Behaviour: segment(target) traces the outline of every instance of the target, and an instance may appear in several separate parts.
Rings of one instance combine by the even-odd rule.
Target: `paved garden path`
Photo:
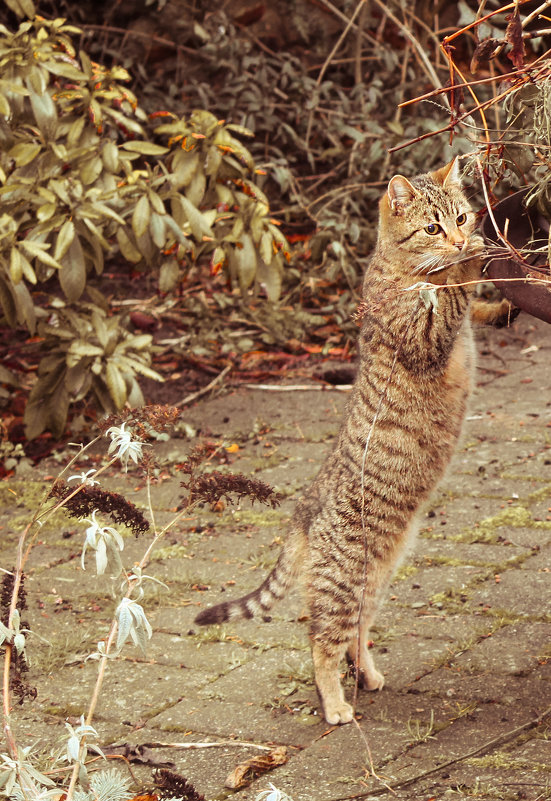
[[[145,658],[131,646],[109,665],[95,722],[102,744],[159,744],[144,753],[145,764],[132,766],[138,777],[151,785],[151,758],[168,763],[208,799],[225,798],[224,782],[240,763],[285,745],[287,761],[236,793],[238,801],[249,801],[272,783],[296,801],[327,801],[358,796],[413,799],[496,798],[551,799],[551,559],[551,328],[522,314],[510,330],[483,330],[479,335],[478,389],[468,417],[464,442],[425,519],[417,546],[394,579],[374,630],[374,656],[387,681],[383,692],[358,694],[357,724],[330,728],[319,714],[301,598],[296,592],[274,609],[271,622],[245,621],[200,630],[192,622],[199,609],[222,598],[236,596],[255,588],[275,560],[293,504],[315,473],[337,430],[346,393],[306,391],[273,392],[240,388],[201,401],[183,412],[179,436],[155,447],[163,466],[162,481],[152,489],[157,523],[168,521],[179,502],[181,474],[173,469],[202,438],[225,443],[228,464],[222,466],[271,483],[285,496],[277,510],[257,505],[195,510],[172,530],[154,555],[147,572],[166,583],[168,590],[151,583],[142,602],[154,632]],[[84,658],[105,634],[114,606],[107,579],[95,577],[91,555],[84,573],[79,565],[84,526],[62,515],[46,529],[30,560],[27,619],[52,645],[29,642],[30,681],[39,697],[14,708],[15,727],[22,746],[40,740],[50,748],[65,734],[64,720],[75,721],[86,709],[98,663]],[[54,467],[50,464],[1,485],[2,525],[1,566],[13,565],[16,536]],[[134,503],[145,505],[145,491],[137,473],[114,476],[106,484],[124,491]],[[126,536],[125,564],[138,560],[145,549],[146,539]],[[347,679],[347,695],[353,696],[353,679]]]

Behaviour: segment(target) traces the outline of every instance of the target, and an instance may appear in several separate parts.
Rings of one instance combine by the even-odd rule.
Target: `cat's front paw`
[[[326,721],[331,725],[345,724],[351,722],[354,717],[354,710],[352,706],[343,700],[342,702],[324,704],[324,712]]]

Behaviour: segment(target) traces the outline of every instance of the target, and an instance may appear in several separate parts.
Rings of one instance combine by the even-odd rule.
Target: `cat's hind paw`
[[[362,687],[370,691],[375,691],[382,690],[385,683],[385,679],[382,673],[373,668],[368,675],[365,671],[361,671],[362,679]]]
[[[326,721],[331,725],[335,725],[348,723],[352,721],[354,717],[354,710],[352,706],[343,700],[342,702],[332,704],[330,703],[324,705],[324,712]]]

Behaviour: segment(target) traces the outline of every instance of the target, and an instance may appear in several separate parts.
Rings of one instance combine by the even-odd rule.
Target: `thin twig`
[[[209,61],[209,57],[204,55],[200,50],[182,45],[172,40],[142,31],[118,27],[95,24],[85,24],[81,26],[84,31],[89,30],[93,30],[102,31],[106,33],[114,33],[123,35],[124,37],[131,36],[148,39],[152,42],[162,44],[175,49],[178,51],[187,53],[194,58],[198,58]]]
[[[316,82],[316,88],[320,86],[324,75],[332,60],[335,55],[354,24],[356,18],[364,6],[366,0],[359,0],[359,1],[352,15],[334,46],[325,61],[318,75]],[[309,114],[307,125],[305,140],[307,145],[309,144],[315,108],[311,108]]]
[[[441,87],[430,91],[420,96],[401,102],[399,105],[403,107],[425,100],[430,99],[438,95],[452,91],[465,88],[468,85],[475,86],[504,80],[513,77],[518,78],[523,77],[525,73],[529,73],[539,61],[548,56],[550,51],[545,51],[547,52],[528,65],[522,70],[516,70],[506,73],[462,83],[455,83],[451,86]],[[516,81],[511,88],[511,90],[526,81]],[[532,76],[532,80],[537,80],[538,77],[543,77],[543,71],[536,76]],[[545,67],[545,71],[549,72],[549,67]]]
[[[194,749],[212,748],[219,747],[249,747],[264,751],[271,751],[273,746],[267,746],[255,743],[245,741],[228,740],[217,742],[204,742],[186,743],[178,742],[174,743],[166,742],[148,742],[141,744],[143,747],[152,748]]]
[[[345,14],[329,0],[321,0],[322,5],[332,12],[336,16],[347,24],[350,18]],[[373,46],[379,47],[380,43],[367,31],[360,29],[358,25],[354,24],[352,26],[353,30],[357,31],[360,36],[365,39]]]
[[[536,727],[547,717],[551,714],[551,706],[545,709],[543,713],[504,734],[499,735],[476,748],[460,756],[450,760],[436,767],[420,773],[410,778],[392,785],[388,789],[394,791],[405,788],[441,771],[486,751],[498,745],[508,742],[524,731]],[[387,788],[377,788],[358,794],[328,798],[323,801],[346,801],[380,795],[387,792]]]
[[[419,42],[406,25],[397,18],[388,8],[382,0],[374,0],[388,18],[401,30],[403,34],[411,43],[419,55],[425,70],[428,76],[435,87],[440,87],[441,83],[431,63]]]
[[[182,400],[174,404],[175,407],[180,407],[188,404],[210,391],[216,384],[220,382],[231,369],[232,365],[228,364],[209,384],[197,391],[187,396]]]
[[[490,203],[483,169],[479,156],[477,154],[476,159],[481,181],[487,210],[498,238],[512,255],[515,259],[523,263],[523,260],[518,252],[505,237],[498,226]]]
[[[531,2],[531,0],[514,0],[514,1],[487,14],[483,17],[479,18],[475,18],[475,20],[449,36],[445,37],[444,44],[447,44],[472,28],[477,26],[494,16],[521,5]]]

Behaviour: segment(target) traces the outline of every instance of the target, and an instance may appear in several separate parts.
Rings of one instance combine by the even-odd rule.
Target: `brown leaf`
[[[524,42],[522,36],[522,27],[518,7],[514,12],[507,17],[508,23],[505,35],[506,40],[511,46],[511,50],[506,54],[516,68],[522,68],[524,64],[524,54],[525,56]]]
[[[471,73],[474,74],[478,71],[479,66],[483,63],[491,60],[499,44],[498,40],[494,38],[487,38],[477,44],[471,60],[470,69]]]
[[[240,764],[230,773],[225,782],[225,787],[235,790],[245,786],[251,782],[255,777],[286,763],[287,759],[287,749],[284,745],[273,749],[267,753],[253,757]]]

